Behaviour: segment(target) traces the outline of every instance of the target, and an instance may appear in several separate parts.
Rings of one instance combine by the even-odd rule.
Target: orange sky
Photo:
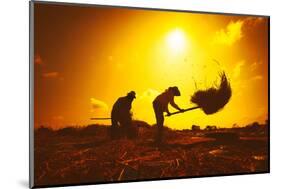
[[[35,91],[35,126],[45,125],[57,128],[67,125],[86,125],[94,122],[89,120],[90,117],[109,117],[112,105],[118,97],[126,95],[127,91],[136,90],[137,98],[133,103],[133,115],[135,119],[143,120],[151,124],[155,123],[152,105],[153,98],[170,86],[178,86],[182,95],[175,98],[176,103],[183,108],[192,107],[190,96],[196,91],[195,80],[198,89],[204,89],[219,81],[218,72],[224,69],[230,80],[233,92],[232,98],[222,111],[212,115],[206,115],[200,110],[196,110],[170,117],[165,120],[165,125],[177,129],[190,128],[192,124],[204,126],[209,125],[217,125],[223,127],[231,127],[234,123],[242,125],[255,121],[262,122],[267,119],[268,107],[268,17],[241,16],[191,13],[104,7],[90,7],[63,5],[40,4],[35,2],[35,34],[34,83]],[[109,120],[96,122],[103,124],[111,124]],[[170,112],[175,111],[170,106]]]

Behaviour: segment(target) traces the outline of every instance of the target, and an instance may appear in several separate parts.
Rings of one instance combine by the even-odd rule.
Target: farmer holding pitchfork
[[[164,119],[164,112],[167,112],[168,117],[171,114],[168,109],[168,105],[169,103],[176,109],[183,112],[184,110],[180,108],[179,107],[174,101],[174,96],[179,96],[181,95],[179,90],[178,87],[174,86],[176,87],[170,87],[162,93],[156,97],[154,101],[153,102],[153,106],[155,114],[157,125],[157,132],[155,141],[157,144],[161,144],[162,142],[163,129]]]

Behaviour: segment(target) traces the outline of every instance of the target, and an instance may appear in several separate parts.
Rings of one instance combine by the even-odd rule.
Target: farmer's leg
[[[118,138],[118,119],[114,116],[112,116],[111,119],[111,123],[112,123],[111,127],[110,132],[111,139],[115,139]]]
[[[162,142],[163,132],[164,117],[163,113],[158,105],[154,103],[153,105],[156,119],[157,129],[156,139],[156,143],[160,143]]]
[[[136,137],[136,133],[134,133],[132,122],[132,120],[131,116],[129,116],[124,120],[125,122],[125,130],[127,138],[132,139]]]
[[[122,117],[121,121],[120,119],[120,124],[124,133],[125,136],[127,136],[127,138],[132,138],[132,132],[131,134],[132,124],[132,120],[130,116],[131,115],[127,115],[127,116]]]
[[[162,143],[163,137],[163,127],[164,119],[163,112],[158,112],[157,115],[158,113],[157,118],[157,129],[158,127],[157,141],[158,143]]]

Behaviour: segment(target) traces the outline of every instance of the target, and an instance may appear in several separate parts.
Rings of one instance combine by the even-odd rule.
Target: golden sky
[[[231,83],[233,94],[229,102],[222,111],[212,115],[206,115],[200,110],[196,110],[166,118],[165,125],[175,129],[191,128],[192,123],[203,127],[207,125],[217,125],[223,127],[229,127],[235,124],[243,125],[256,121],[263,122],[267,119],[268,107],[268,17],[263,17],[192,13],[105,7],[92,7],[43,4],[35,3],[35,56],[34,60],[35,114],[35,126],[44,125],[59,128],[68,125],[84,125],[92,123],[110,124],[110,121],[91,121],[89,117],[109,117],[112,105],[118,97],[124,96],[131,90],[136,91],[137,97],[133,104],[133,118],[143,120],[151,124],[155,124],[152,102],[155,97],[170,86],[178,86],[182,95],[175,98],[175,102],[182,108],[194,107],[190,102],[190,97],[196,90],[211,87],[214,83],[219,82],[218,73],[224,69]],[[175,110],[170,106],[170,113]]]

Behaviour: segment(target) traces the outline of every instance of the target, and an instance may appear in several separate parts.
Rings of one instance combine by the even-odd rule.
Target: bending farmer
[[[183,109],[179,108],[179,107],[174,101],[174,96],[179,96],[181,95],[179,90],[178,87],[170,87],[161,94],[157,96],[153,102],[153,106],[155,114],[157,125],[157,132],[155,142],[158,144],[162,143],[164,118],[164,112],[167,112],[167,115],[170,115],[170,113],[168,109],[168,105],[169,103],[175,108],[180,111],[183,111]]]

